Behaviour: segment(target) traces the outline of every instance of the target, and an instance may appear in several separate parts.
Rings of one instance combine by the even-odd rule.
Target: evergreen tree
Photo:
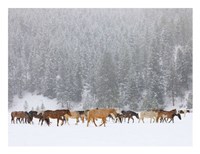
[[[154,40],[153,43],[151,52],[151,57],[149,67],[149,89],[148,89],[150,94],[151,94],[149,99],[154,103],[157,103],[162,106],[164,103],[164,90],[163,79],[162,64],[162,60],[161,58],[159,46],[157,46],[158,42],[155,42],[159,40]]]
[[[24,106],[24,110],[27,111],[28,111],[28,107],[29,109],[27,101],[25,101]]]
[[[42,102],[41,109],[43,112],[45,109],[45,107],[43,103]]]
[[[115,73],[115,67],[114,67],[111,55],[111,53],[107,52],[106,51],[103,55],[101,66],[99,71],[98,74],[97,89],[98,108],[99,107],[115,106],[118,100],[118,90],[117,79]]]

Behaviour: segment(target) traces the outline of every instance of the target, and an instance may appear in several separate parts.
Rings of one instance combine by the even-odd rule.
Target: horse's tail
[[[14,116],[12,111],[11,116],[11,124],[13,122],[14,124]]]

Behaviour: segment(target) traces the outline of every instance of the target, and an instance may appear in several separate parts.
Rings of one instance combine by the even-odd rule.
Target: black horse
[[[134,123],[134,120],[133,116],[135,116],[138,120],[139,118],[139,117],[138,113],[134,112],[129,110],[130,111],[121,111],[122,114],[124,119],[128,118],[128,124],[131,118],[132,119]]]

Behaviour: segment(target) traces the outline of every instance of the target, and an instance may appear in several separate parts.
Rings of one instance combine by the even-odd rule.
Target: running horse
[[[63,125],[64,121],[64,115],[67,114],[70,116],[71,116],[71,114],[69,110],[68,109],[65,109],[61,110],[53,110],[55,111],[51,110],[47,110],[43,112],[41,120],[42,120],[41,125],[43,125],[43,121],[46,120],[44,121],[48,121],[49,118],[56,119],[57,119],[57,126],[59,126],[59,120],[63,121],[62,122],[61,125]],[[49,121],[48,126],[50,123]]]
[[[102,124],[100,124],[100,126],[104,125],[105,128],[106,118],[109,116],[107,115],[113,114],[116,118],[117,113],[115,109],[91,109],[93,110],[89,110],[88,113],[87,118],[88,122],[87,123],[87,127],[88,127],[91,120],[92,120],[95,126],[97,127],[97,123],[96,125],[95,120],[99,118],[100,119],[102,119]]]

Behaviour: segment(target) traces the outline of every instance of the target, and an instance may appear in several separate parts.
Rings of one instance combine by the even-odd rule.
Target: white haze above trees
[[[176,104],[177,99],[180,99],[191,108],[192,106],[192,9],[9,9],[9,74],[9,107],[13,106],[13,98],[15,94],[22,98],[24,92],[36,92],[52,99],[57,98],[58,102],[66,106],[73,105],[73,103],[79,103],[85,100],[84,108],[91,107],[121,107],[128,106],[132,109],[137,110],[152,108],[163,108],[166,106]]]

